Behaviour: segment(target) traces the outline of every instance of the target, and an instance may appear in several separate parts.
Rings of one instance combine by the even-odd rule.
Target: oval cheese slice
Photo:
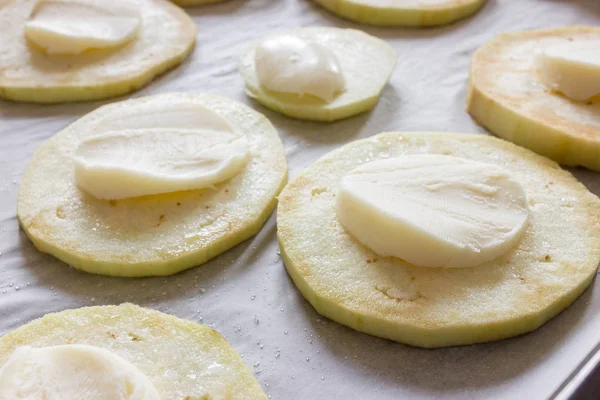
[[[126,2],[121,1],[105,0],[101,2],[86,0],[42,0],[34,11],[31,17],[25,24],[24,31],[26,38],[40,47],[50,54],[79,54],[89,49],[95,49],[115,47],[131,40],[135,37],[141,24],[141,18],[138,11]]]
[[[78,186],[100,199],[119,199],[186,190],[207,188],[233,177],[246,163],[248,155],[248,141],[244,135],[235,131],[224,119],[208,109],[198,107],[193,110],[175,107],[156,114],[134,114],[121,121],[111,121],[102,128],[108,130],[95,137],[84,140],[80,143],[74,155],[75,177]]]
[[[151,381],[134,365],[111,351],[90,345],[61,345],[52,347],[34,348],[27,346],[17,348],[0,369],[0,399],[27,400],[58,400],[69,399],[102,400],[160,400],[159,394]]]
[[[543,82],[552,89],[576,101],[585,101],[600,93],[600,40],[594,41],[569,41],[544,48],[537,55],[535,61]]]
[[[287,93],[294,93],[301,96],[307,94],[315,96],[327,102],[332,101],[336,95],[344,90],[345,84],[339,61],[333,52],[320,43],[307,41],[297,36],[291,35],[283,35],[266,40],[257,46],[255,53],[255,63],[256,73],[260,83],[266,88],[273,91]]]
[[[342,180],[338,190],[336,208],[339,221],[356,239],[382,256],[394,256],[405,260],[414,265],[429,267],[471,267],[496,258],[510,249],[517,243],[525,229],[528,215],[526,196],[522,186],[503,169],[497,166],[444,155],[414,155],[375,161],[361,166],[348,173]]]

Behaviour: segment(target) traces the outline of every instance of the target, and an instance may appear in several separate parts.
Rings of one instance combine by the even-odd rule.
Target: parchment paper
[[[75,307],[132,302],[209,325],[223,334],[242,355],[272,399],[546,399],[561,385],[600,341],[600,294],[597,281],[573,306],[532,334],[494,343],[436,350],[422,350],[361,334],[320,317],[294,288],[277,253],[274,214],[258,235],[205,265],[168,278],[121,279],[96,276],[75,271],[54,258],[38,253],[19,229],[15,214],[19,178],[32,154],[43,141],[79,117],[106,102],[44,106],[0,102],[0,332],[6,332],[44,314]],[[279,131],[286,147],[291,178],[325,153],[345,143],[386,131],[447,131],[484,133],[464,111],[466,82],[471,54],[477,47],[500,32],[576,24],[597,24],[600,20],[600,0],[492,0],[473,18],[442,28],[423,30],[369,28],[336,18],[306,0],[232,0],[223,4],[189,9],[198,25],[198,47],[186,62],[131,97],[174,91],[219,93],[245,103],[268,116]],[[388,41],[399,51],[399,64],[374,111],[333,124],[309,123],[288,119],[265,109],[244,96],[244,85],[236,69],[237,58],[250,42],[276,30],[316,25],[359,28]],[[577,170],[575,174],[595,193],[600,195],[600,174]]]

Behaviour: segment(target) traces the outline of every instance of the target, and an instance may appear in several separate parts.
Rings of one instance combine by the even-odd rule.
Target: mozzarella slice
[[[209,188],[236,175],[246,164],[248,157],[248,142],[246,136],[235,131],[223,118],[205,108],[195,107],[191,109],[158,110],[154,113],[131,114],[126,118],[106,122],[100,126],[101,133],[80,143],[74,155],[76,184],[99,199],[118,199],[195,189]]]
[[[25,24],[24,31],[26,38],[40,47],[50,54],[79,54],[89,49],[109,48],[121,45],[133,39],[138,33],[141,23],[140,13],[126,2],[111,0],[96,1],[90,0],[43,0],[34,11],[31,17]]]
[[[536,55],[535,62],[544,83],[552,89],[576,101],[585,101],[600,93],[600,41],[588,41],[582,42],[570,41],[565,42],[545,48]]]
[[[335,54],[322,44],[308,41],[293,35],[283,35],[262,41],[255,50],[255,69],[260,84],[269,90],[277,92],[297,94],[301,96],[307,94],[315,96],[327,102],[331,102],[337,95],[345,90],[345,82],[339,62]]]
[[[151,381],[134,365],[111,351],[88,345],[62,345],[53,347],[33,348],[28,346],[16,348],[0,370],[0,399],[54,400],[73,399],[98,400],[160,400],[159,394]]]
[[[471,267],[496,258],[510,249],[517,243],[525,229],[528,216],[526,197],[523,187],[500,167],[448,156],[436,155],[412,155],[367,163],[353,170],[342,179],[337,196],[337,216],[342,225],[359,241],[380,255],[398,257],[414,265],[426,267]]]

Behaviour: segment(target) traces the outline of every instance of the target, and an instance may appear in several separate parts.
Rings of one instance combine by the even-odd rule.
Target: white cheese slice
[[[543,82],[552,89],[576,101],[585,101],[596,95],[600,94],[600,41],[592,41],[578,42],[574,40],[550,46],[539,51],[535,58],[535,62]]]
[[[79,54],[89,49],[99,49],[115,47],[134,39],[140,29],[141,21],[140,12],[124,1],[106,0],[101,1],[85,0],[42,0],[32,14],[29,20],[25,23],[24,32],[26,38],[50,54]]]
[[[62,345],[49,347],[35,348],[27,346],[17,348],[0,369],[0,400],[57,400],[74,399],[97,400],[159,400],[160,396],[152,382],[135,366],[115,353],[98,347],[86,345]]]
[[[244,167],[248,159],[249,147],[245,134],[236,131],[222,118],[212,111],[201,107],[170,109],[165,104],[165,109],[149,113],[133,113],[127,118],[104,122],[101,126],[101,133],[79,143],[74,158],[76,183],[82,189],[100,199],[119,199],[179,191],[209,188],[234,176]]]
[[[412,155],[370,162],[355,169],[342,179],[337,195],[337,215],[340,222],[354,238],[380,255],[400,258],[414,265],[426,267],[471,267],[497,258],[513,247],[519,240],[525,229],[528,216],[528,208],[523,187],[507,172],[498,166],[442,155]]]
[[[345,81],[340,63],[335,54],[322,44],[308,41],[293,35],[282,35],[264,41],[258,45],[255,51],[255,62],[256,74],[260,84],[269,90],[277,92],[297,94],[301,96],[306,94],[315,96],[327,102],[331,102],[337,95],[345,90]]]

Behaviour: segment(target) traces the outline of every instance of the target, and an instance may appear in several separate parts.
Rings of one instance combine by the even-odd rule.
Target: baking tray
[[[600,337],[600,290],[595,282],[571,307],[539,329],[522,337],[485,344],[434,350],[417,349],[355,332],[319,316],[300,295],[287,275],[277,251],[274,214],[256,236],[205,265],[167,278],[126,279],[102,277],[79,272],[47,255],[39,254],[20,230],[14,213],[19,179],[35,149],[46,139],[79,117],[110,101],[44,106],[0,102],[0,332],[7,332],[45,313],[83,306],[132,302],[209,325],[223,334],[242,355],[272,399],[567,399],[598,362]],[[198,44],[192,56],[179,67],[130,97],[176,91],[219,93],[249,105],[266,115],[279,131],[285,145],[292,177],[325,153],[348,142],[384,131],[445,131],[484,134],[464,111],[469,59],[475,48],[501,32],[576,24],[599,24],[600,1],[520,0],[491,0],[475,17],[446,27],[423,30],[370,28],[338,19],[306,0],[232,0],[225,3],[188,10],[198,25]],[[262,108],[244,95],[244,85],[236,69],[237,58],[250,42],[272,32],[294,27],[315,25],[360,28],[391,43],[399,53],[398,66],[374,111],[332,124],[307,123],[286,118]],[[600,194],[600,174],[577,170],[573,173],[595,193]],[[600,124],[600,118],[589,123]]]

